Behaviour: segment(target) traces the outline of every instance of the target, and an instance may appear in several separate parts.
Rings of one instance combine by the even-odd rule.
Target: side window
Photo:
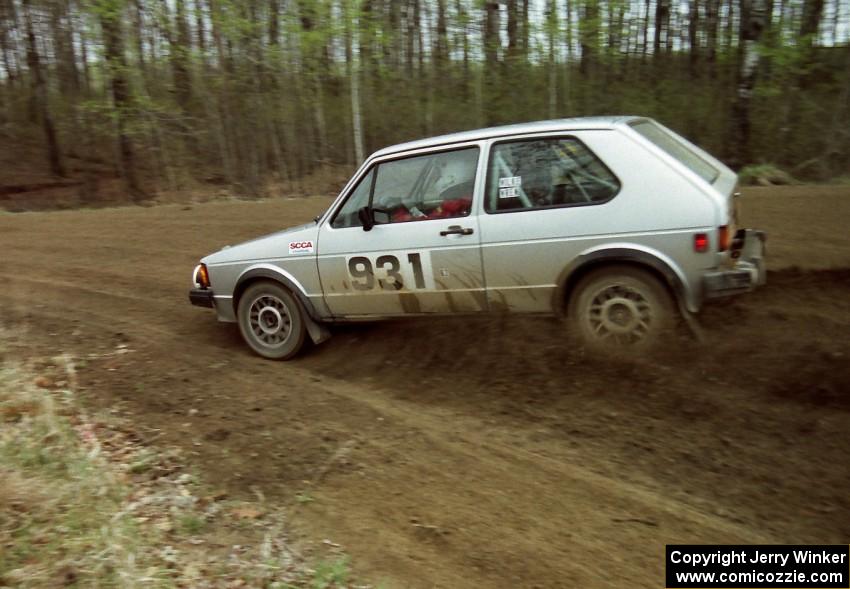
[[[331,223],[332,228],[344,228],[360,226],[360,222],[358,216],[358,210],[368,204],[374,170],[374,168],[362,178],[357,186],[343,205],[338,211]]]
[[[620,188],[619,181],[601,161],[580,142],[573,138],[545,138],[494,144],[492,148],[488,169],[485,209],[488,213],[603,203],[614,197]]]
[[[471,209],[476,169],[480,150],[476,147],[413,157],[383,163],[378,166],[371,206],[387,213],[391,223],[458,217],[469,215]]]

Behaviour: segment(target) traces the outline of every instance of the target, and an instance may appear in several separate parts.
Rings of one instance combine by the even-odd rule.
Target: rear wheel
[[[263,281],[250,285],[241,296],[238,307],[238,321],[241,334],[246,343],[257,353],[265,358],[285,360],[292,358],[300,351],[304,344],[306,336],[306,328],[301,307],[290,292],[275,282]]]
[[[673,302],[666,288],[655,276],[639,268],[627,266],[611,266],[592,271],[581,279],[573,291],[568,312],[568,318],[572,331],[588,346],[599,349],[644,350],[652,347],[672,331],[675,316]]]

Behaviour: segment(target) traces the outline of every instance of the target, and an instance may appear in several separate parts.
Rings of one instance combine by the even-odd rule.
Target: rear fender
[[[567,305],[573,289],[577,282],[589,271],[606,265],[621,263],[630,264],[647,269],[662,280],[680,308],[684,308],[691,312],[696,312],[698,307],[684,275],[670,258],[657,250],[634,244],[607,244],[587,250],[575,258],[564,269],[559,276],[558,287],[554,293],[553,308],[559,314],[566,314]]]

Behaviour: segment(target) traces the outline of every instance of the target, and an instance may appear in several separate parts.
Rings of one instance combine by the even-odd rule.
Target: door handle
[[[458,225],[453,225],[444,230],[440,231],[440,236],[446,236],[455,234],[458,235],[470,235],[474,233],[473,228],[465,228]]]

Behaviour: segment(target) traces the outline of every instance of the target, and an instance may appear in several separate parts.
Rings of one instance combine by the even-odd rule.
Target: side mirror
[[[370,231],[373,227],[375,223],[372,212],[371,208],[367,206],[359,209],[358,212],[358,217],[364,231]]]
[[[374,209],[373,207],[372,211],[373,224],[389,224],[391,219],[390,215],[387,211],[380,209]]]

